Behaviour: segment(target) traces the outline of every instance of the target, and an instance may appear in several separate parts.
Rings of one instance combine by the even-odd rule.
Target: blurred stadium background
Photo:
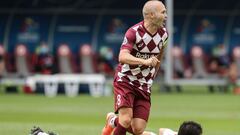
[[[95,135],[100,134],[101,130],[105,123],[105,114],[113,110],[112,81],[120,46],[125,32],[129,27],[142,20],[141,9],[147,0],[130,1],[124,0],[106,0],[102,1],[92,0],[12,0],[8,1],[0,1],[0,130],[0,134],[11,135],[27,135],[34,125],[39,126],[46,130],[51,130],[57,132],[61,135],[71,135],[84,134]],[[204,0],[169,0],[164,2],[168,9],[168,20],[167,25],[170,37],[165,59],[162,64],[162,69],[156,79],[152,92],[152,111],[147,129],[156,132],[159,127],[168,127],[176,130],[183,120],[195,120],[200,122],[204,129],[204,135],[240,135],[240,99],[238,95],[240,91],[239,85],[240,71],[240,0],[214,0],[210,1]]]

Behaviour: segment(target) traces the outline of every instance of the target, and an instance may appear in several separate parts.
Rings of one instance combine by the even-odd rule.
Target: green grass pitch
[[[31,128],[36,125],[47,131],[50,130],[58,133],[61,135],[100,135],[101,130],[105,123],[105,117],[106,113],[113,110],[113,97],[106,97],[94,98],[87,95],[81,95],[75,98],[68,98],[63,95],[58,96],[54,98],[48,98],[42,95],[7,94],[1,93],[0,96],[0,135],[28,135]],[[204,135],[240,135],[240,96],[229,94],[222,94],[220,93],[210,94],[202,92],[175,93],[169,94],[157,93],[155,92],[152,96],[152,104],[151,113],[147,129],[156,133],[159,127],[167,127],[176,130],[183,120],[194,120],[199,122],[202,124],[204,131]]]

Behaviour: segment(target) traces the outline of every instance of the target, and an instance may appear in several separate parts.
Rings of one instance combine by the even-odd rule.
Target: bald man
[[[160,65],[160,63],[168,37],[168,35],[164,24],[167,18],[166,9],[164,5],[161,1],[153,0],[145,3],[142,11],[144,20],[129,28],[126,33],[120,49],[119,58],[119,63],[115,74],[113,83],[115,104],[114,103],[115,113],[119,114],[117,118],[114,113],[107,113],[106,124],[102,131],[102,135],[111,135],[115,128],[113,135],[126,135],[127,131],[135,135],[141,135],[146,127],[149,116],[151,103],[150,99],[152,83]]]

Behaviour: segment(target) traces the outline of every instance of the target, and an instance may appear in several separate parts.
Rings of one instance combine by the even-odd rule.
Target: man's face
[[[165,6],[162,4],[156,7],[156,11],[154,15],[155,16],[153,20],[154,24],[159,27],[163,27],[165,24],[166,19],[167,21],[167,15]]]

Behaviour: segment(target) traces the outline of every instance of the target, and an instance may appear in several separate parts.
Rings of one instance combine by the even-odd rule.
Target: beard
[[[164,26],[166,24],[162,21],[158,21],[154,24],[157,25],[155,26],[159,28]]]
[[[157,28],[165,26],[165,20],[160,17],[156,19],[155,22],[156,27],[159,27]]]

